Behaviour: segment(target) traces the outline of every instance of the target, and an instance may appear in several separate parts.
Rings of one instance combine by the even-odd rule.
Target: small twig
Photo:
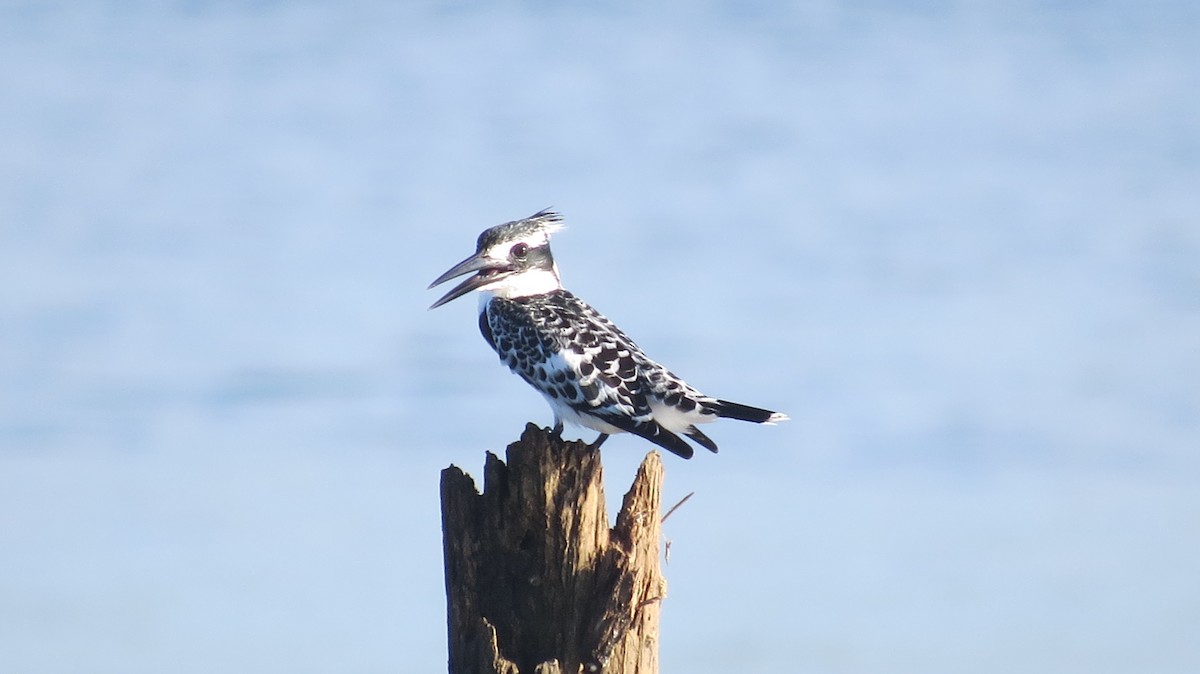
[[[664,523],[671,515],[694,495],[696,492],[690,492],[678,502],[668,510],[666,514],[661,518],[660,523]]]

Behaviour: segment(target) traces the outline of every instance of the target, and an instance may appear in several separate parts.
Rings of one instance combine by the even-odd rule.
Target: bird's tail
[[[708,407],[720,417],[771,425],[781,421],[785,421],[790,418],[785,414],[764,409],[740,404],[723,400],[716,400]]]

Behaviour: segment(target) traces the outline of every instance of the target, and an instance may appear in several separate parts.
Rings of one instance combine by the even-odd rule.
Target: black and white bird
[[[545,209],[529,217],[486,229],[478,238],[476,252],[438,277],[429,288],[466,274],[472,274],[429,307],[433,309],[475,290],[480,290],[479,326],[485,339],[498,354],[501,361],[543,395],[554,412],[555,431],[561,434],[564,421],[592,429],[601,433],[591,447],[598,447],[611,433],[628,432],[644,438],[686,459],[693,456],[693,450],[677,433],[716,453],[717,445],[696,427],[723,417],[769,425],[789,418],[784,414],[706,396],[645,355],[639,347],[603,315],[562,287],[549,244],[549,236],[563,227],[561,215]]]

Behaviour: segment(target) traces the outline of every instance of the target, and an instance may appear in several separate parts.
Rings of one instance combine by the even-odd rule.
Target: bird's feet
[[[556,420],[552,430],[553,435],[555,435],[558,440],[562,441],[562,433],[564,429],[564,425],[562,421]]]
[[[605,433],[601,433],[594,442],[587,446],[589,450],[595,450],[600,448],[600,447],[605,441],[609,436],[609,435]]]

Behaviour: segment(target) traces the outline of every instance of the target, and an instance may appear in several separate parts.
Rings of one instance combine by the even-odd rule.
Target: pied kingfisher
[[[600,432],[592,447],[598,447],[610,434],[630,431],[684,458],[691,458],[694,450],[676,434],[681,433],[714,453],[719,448],[695,426],[724,417],[769,425],[789,418],[784,414],[706,396],[645,355],[637,345],[603,315],[562,287],[549,245],[549,236],[563,227],[561,215],[545,209],[525,219],[508,222],[483,231],[478,238],[476,252],[438,277],[429,288],[465,274],[475,272],[430,306],[431,310],[475,290],[481,290],[478,323],[484,338],[498,354],[502,362],[542,394],[553,409],[556,434],[561,434],[564,420]]]

